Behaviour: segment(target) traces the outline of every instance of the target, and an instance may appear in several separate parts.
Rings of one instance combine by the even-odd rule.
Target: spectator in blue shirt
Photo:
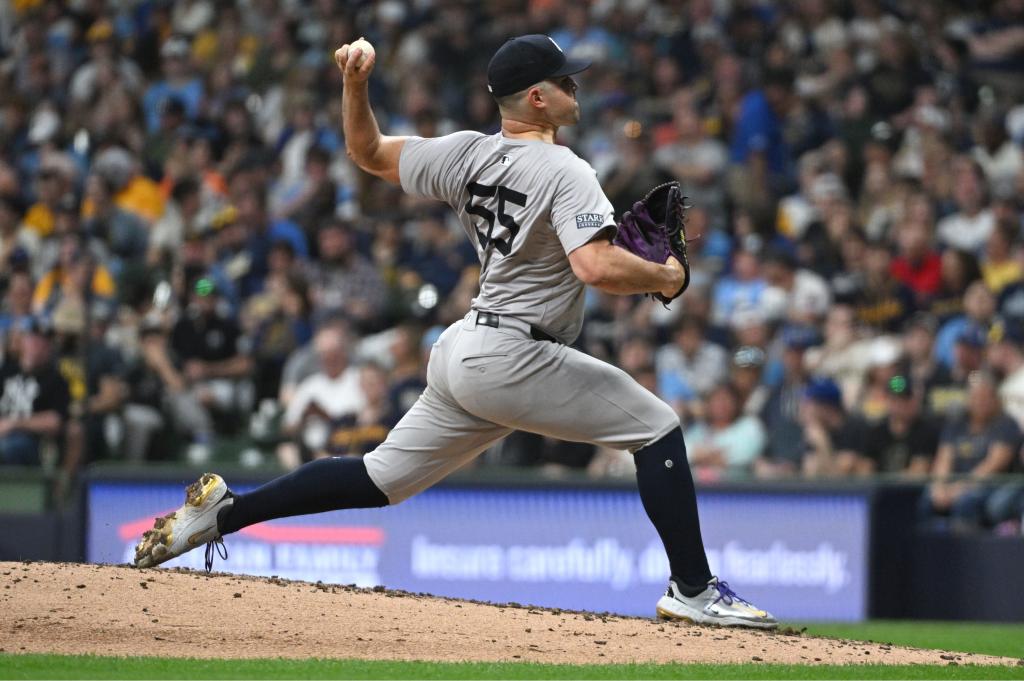
[[[761,211],[771,210],[772,199],[789,190],[793,174],[791,154],[784,138],[783,121],[792,105],[794,95],[792,91],[793,74],[786,70],[772,70],[766,74],[762,88],[751,91],[741,99],[730,145],[730,159],[734,169],[731,180],[733,198],[741,205],[750,206]]]
[[[743,248],[735,253],[733,257],[731,274],[723,277],[716,282],[713,289],[712,313],[712,323],[721,326],[725,326],[737,310],[758,308],[762,302],[762,295],[767,287],[767,283],[761,275],[757,252],[750,248]]]
[[[188,119],[193,121],[197,118],[204,93],[202,80],[193,76],[194,71],[189,64],[190,45],[185,38],[172,38],[161,48],[162,65],[165,78],[151,85],[146,91],[142,101],[148,132],[155,133],[160,128],[160,119],[166,100],[173,97],[181,101],[184,105]]]

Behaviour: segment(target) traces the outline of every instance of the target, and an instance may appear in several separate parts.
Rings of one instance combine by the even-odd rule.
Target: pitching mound
[[[642,619],[513,606],[492,605],[384,590],[160,569],[141,570],[120,566],[38,563],[0,563],[0,642],[3,652],[18,652],[232,658],[306,657],[450,661],[525,661],[555,663],[701,662],[741,663],[755,661],[775,663],[1014,664],[1014,659],[913,649],[786,634],[716,629]]]

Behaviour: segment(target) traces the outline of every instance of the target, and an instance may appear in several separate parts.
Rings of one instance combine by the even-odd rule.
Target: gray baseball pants
[[[562,344],[532,339],[528,324],[513,317],[501,316],[498,328],[477,324],[477,311],[470,311],[465,318],[447,328],[432,348],[427,375],[427,389],[393,429],[384,443],[363,458],[369,477],[394,505],[429,487],[468,463],[512,430],[522,430],[562,439],[633,451],[658,440],[680,425],[673,409],[631,378],[625,371]]]

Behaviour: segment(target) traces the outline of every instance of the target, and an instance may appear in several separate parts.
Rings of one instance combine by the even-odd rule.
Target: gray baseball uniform
[[[428,367],[428,387],[379,448],[365,457],[367,472],[392,503],[397,503],[438,482],[516,428],[562,439],[634,450],[663,437],[680,424],[674,411],[623,371],[562,344],[574,341],[582,327],[584,284],[574,275],[567,256],[575,249],[614,230],[613,211],[590,166],[564,146],[461,131],[441,138],[408,138],[402,150],[399,166],[402,187],[406,192],[447,202],[456,212],[482,262],[480,291],[466,317],[448,328],[433,347]]]

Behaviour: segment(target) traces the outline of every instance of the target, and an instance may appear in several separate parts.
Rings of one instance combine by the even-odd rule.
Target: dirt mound
[[[178,570],[140,570],[122,566],[37,563],[0,563],[0,645],[4,652],[74,653],[233,658],[304,657],[456,661],[525,661],[554,663],[697,662],[853,663],[1014,664],[1013,659],[895,647],[786,634],[716,629],[650,620],[507,605],[491,605],[374,588],[370,589]]]

